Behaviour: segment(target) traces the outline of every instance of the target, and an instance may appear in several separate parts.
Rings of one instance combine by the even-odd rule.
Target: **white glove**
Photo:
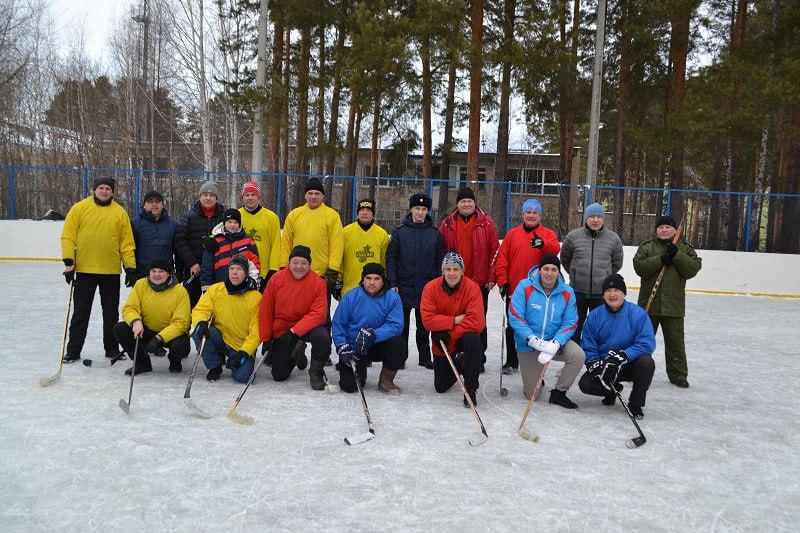
[[[526,339],[526,344],[534,350],[540,350],[539,345],[545,341],[534,335],[533,334]]]
[[[556,354],[561,347],[560,343],[554,340],[552,341],[542,341],[539,348],[541,352],[547,353],[553,356]]]
[[[551,354],[544,351],[541,351],[538,356],[538,362],[543,365],[549,362],[553,358],[555,354]]]

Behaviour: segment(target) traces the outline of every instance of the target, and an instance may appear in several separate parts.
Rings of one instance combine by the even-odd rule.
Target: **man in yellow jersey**
[[[389,243],[389,237],[384,228],[374,222],[375,212],[375,202],[370,199],[364,199],[358,202],[356,221],[345,227],[343,231],[344,237],[344,252],[342,261],[343,279],[342,295],[361,284],[361,275],[364,266],[370,263],[377,263],[385,268],[386,262],[386,253]]]
[[[260,205],[259,201],[261,197],[260,190],[257,182],[249,181],[244,183],[241,196],[243,205],[239,210],[242,218],[241,223],[246,235],[256,244],[261,265],[260,274],[262,279],[259,292],[263,292],[269,278],[279,269],[280,263],[281,240],[280,223],[276,213]]]

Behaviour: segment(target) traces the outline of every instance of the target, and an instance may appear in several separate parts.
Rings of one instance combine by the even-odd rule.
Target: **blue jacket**
[[[398,294],[390,290],[385,290],[374,296],[369,295],[360,285],[345,294],[337,307],[332,320],[332,337],[337,350],[344,342],[354,345],[359,330],[365,326],[371,326],[376,334],[376,343],[385,341],[393,337],[400,336],[403,331],[404,317],[401,299]]]
[[[169,217],[166,209],[163,210],[159,219],[155,220],[150,212],[143,209],[131,222],[135,245],[135,253],[137,274],[139,278],[147,277],[150,263],[154,258],[159,257],[166,259],[172,264],[174,252],[173,243],[177,222]]]
[[[538,265],[529,270],[528,277],[519,283],[512,296],[508,311],[508,320],[515,333],[515,344],[518,352],[528,352],[533,350],[527,345],[526,339],[532,334],[547,341],[556,340],[563,346],[571,339],[577,326],[578,318],[577,309],[573,290],[559,273],[556,285],[548,297],[542,288]]]
[[[638,305],[625,301],[620,309],[616,312],[612,312],[605,304],[596,308],[590,312],[583,326],[581,345],[585,353],[585,360],[587,364],[593,360],[606,358],[608,350],[624,350],[627,354],[630,362],[642,355],[651,355],[655,349],[656,345],[655,337],[650,319],[647,313]]]
[[[430,215],[426,216],[425,223],[413,223],[410,212],[404,219],[403,223],[392,233],[390,242],[387,252],[387,275],[391,287],[397,287],[405,308],[418,308],[422,291],[429,281],[441,275],[441,264],[445,253],[443,237],[433,224]]]

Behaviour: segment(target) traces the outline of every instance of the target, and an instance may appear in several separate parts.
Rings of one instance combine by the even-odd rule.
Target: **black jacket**
[[[441,275],[441,265],[445,252],[444,241],[438,229],[432,225],[432,218],[428,215],[424,223],[413,223],[410,212],[405,218],[403,222],[392,234],[387,253],[387,274],[391,287],[398,287],[403,306],[407,308],[415,308],[419,306],[421,293],[427,282]]]
[[[175,233],[174,244],[176,264],[176,271],[179,277],[184,280],[189,278],[189,268],[195,264],[202,265],[203,247],[203,239],[211,234],[212,229],[223,220],[225,207],[217,202],[213,216],[208,219],[203,212],[198,200],[183,216],[178,224]]]

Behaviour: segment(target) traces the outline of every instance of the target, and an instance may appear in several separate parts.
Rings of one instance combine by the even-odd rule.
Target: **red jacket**
[[[485,321],[482,296],[480,287],[473,281],[464,275],[460,283],[451,294],[445,287],[444,277],[440,276],[427,283],[422,292],[420,307],[420,311],[424,327],[430,331],[448,331],[450,336],[447,346],[448,352],[453,356],[458,343],[465,333],[471,332],[480,333],[485,327]],[[437,356],[445,356],[439,344],[432,344],[432,353]],[[454,318],[462,313],[466,315],[458,325],[454,325]]]
[[[279,338],[292,327],[298,336],[302,337],[318,326],[324,326],[327,320],[327,286],[324,280],[312,270],[300,280],[296,280],[292,275],[290,268],[286,268],[279,271],[270,278],[259,305],[259,331],[261,340],[266,341]]]
[[[489,283],[493,265],[500,245],[496,225],[488,214],[483,210],[476,208],[477,219],[473,228],[472,237],[473,235],[472,258],[464,257],[465,263],[470,262],[472,266],[472,278],[478,285],[483,286]],[[441,222],[439,230],[443,237],[446,251],[455,249],[459,254],[464,255],[457,247],[457,234],[458,210],[456,209]]]
[[[549,253],[556,255],[560,252],[560,244],[554,231],[541,225],[528,231],[523,224],[510,230],[506,235],[500,247],[491,281],[496,282],[499,287],[509,285],[508,296],[512,295],[518,283],[527,277],[530,269],[539,264],[542,256]],[[538,249],[532,248],[531,241],[534,237],[534,233],[544,241],[544,246]]]

